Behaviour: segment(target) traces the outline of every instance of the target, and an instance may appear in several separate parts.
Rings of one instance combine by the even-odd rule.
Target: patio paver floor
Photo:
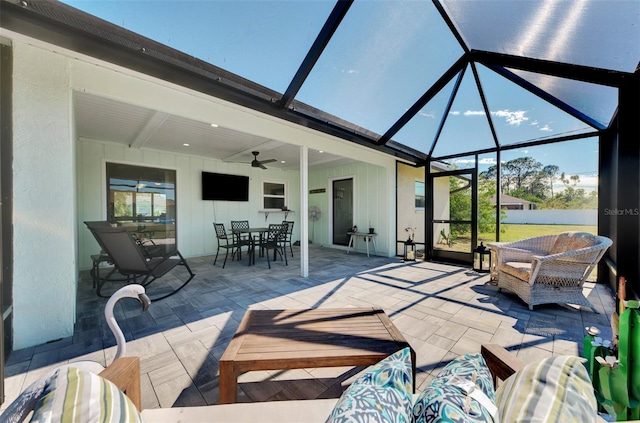
[[[579,310],[557,305],[540,305],[532,311],[514,295],[498,291],[489,281],[489,274],[479,274],[466,267],[430,262],[403,263],[398,257],[386,258],[314,246],[310,248],[310,277],[300,277],[299,249],[294,247],[295,258],[289,257],[289,267],[277,261],[269,271],[266,261],[258,259],[256,265],[249,267],[243,262],[228,261],[224,270],[220,264],[213,266],[213,256],[187,259],[196,276],[189,285],[172,297],[154,303],[144,315],[135,300],[121,300],[116,306],[116,317],[127,339],[127,355],[141,356],[143,408],[207,405],[218,403],[218,362],[247,309],[370,307],[382,307],[417,353],[417,391],[421,390],[443,366],[458,355],[478,351],[482,343],[497,343],[511,350],[526,362],[552,355],[580,354],[585,326],[598,325],[605,340],[611,337],[610,316],[614,309],[614,302],[608,287],[587,283],[588,298],[601,312],[597,315],[589,309]],[[13,352],[6,362],[5,407],[31,382],[59,364],[82,360],[110,363],[115,353],[115,341],[104,320],[103,313],[106,300],[96,296],[88,273],[83,271],[78,290],[77,320],[74,336]],[[249,372],[240,376],[238,402],[337,397],[362,369],[357,368]],[[174,273],[151,284],[150,291],[167,283],[177,283],[184,271],[180,267]]]

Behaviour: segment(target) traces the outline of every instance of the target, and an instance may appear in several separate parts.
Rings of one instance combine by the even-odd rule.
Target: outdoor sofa
[[[340,399],[326,399],[241,403],[205,406],[147,409],[140,412],[140,362],[138,357],[125,357],[117,359],[99,375],[86,371],[65,367],[55,372],[44,393],[47,400],[39,402],[34,416],[39,421],[60,421],[58,413],[65,408],[88,418],[90,412],[116,416],[114,421],[177,422],[243,422],[252,421],[267,422],[382,421],[379,417],[385,417],[388,421],[427,422],[437,414],[460,413],[467,414],[460,421],[493,421],[491,413],[500,414],[500,421],[549,421],[545,415],[551,415],[559,421],[600,422],[604,420],[596,414],[596,400],[582,358],[571,356],[552,357],[527,365],[499,345],[482,345],[481,353],[464,355],[453,360],[439,373],[420,394],[412,394],[412,377],[409,348],[405,348],[368,368],[347,388]],[[359,413],[361,420],[348,420]],[[81,384],[85,390],[77,390]],[[70,397],[69,392],[77,393]]]

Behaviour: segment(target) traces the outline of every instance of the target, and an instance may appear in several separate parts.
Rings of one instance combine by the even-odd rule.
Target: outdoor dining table
[[[239,246],[238,249],[238,260],[241,261],[240,244],[240,237],[244,234],[248,234],[250,240],[249,249],[255,248],[253,236],[254,234],[258,234],[260,238],[260,244],[262,243],[264,235],[269,229],[265,227],[249,227],[251,228],[237,229],[231,230]],[[252,255],[248,254],[248,265],[251,266],[251,256]]]

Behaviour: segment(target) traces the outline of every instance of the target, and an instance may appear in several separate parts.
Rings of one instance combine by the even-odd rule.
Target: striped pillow
[[[585,360],[579,357],[569,356],[559,356],[545,359],[526,366],[505,380],[498,388],[496,394],[500,421],[514,423],[525,422],[529,423],[546,422],[571,423],[582,423],[595,422],[597,417],[597,405],[591,382],[587,371],[584,365]]]
[[[74,367],[66,367],[56,371],[50,382],[45,388],[43,395],[36,405],[31,422],[99,423],[124,422],[143,422],[138,410],[128,397],[111,382],[93,373]]]

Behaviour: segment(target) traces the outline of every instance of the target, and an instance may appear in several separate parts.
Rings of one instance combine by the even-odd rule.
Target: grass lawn
[[[597,226],[585,225],[549,225],[527,224],[501,224],[500,242],[510,242],[537,236],[555,234],[568,231],[577,231],[586,232],[597,235]],[[458,235],[458,237],[451,247],[440,243],[435,248],[444,250],[464,252],[469,252],[472,250],[470,233]],[[482,242],[486,243],[495,241],[495,232],[478,233],[478,242]]]
[[[542,235],[549,235],[569,231],[578,231],[585,232],[597,235],[597,226],[583,225],[548,225],[526,224],[501,224],[500,242],[510,242]],[[468,252],[472,251],[470,235],[468,233],[459,236],[452,246],[447,246],[439,243],[435,248],[443,250],[463,252]],[[488,233],[478,233],[478,242],[482,241],[486,243],[495,241],[495,232]],[[597,268],[596,267],[587,279],[594,282],[597,278]]]
[[[583,225],[548,225],[526,224],[502,224],[501,227],[500,241],[505,242],[509,242],[537,236],[555,234],[568,231],[579,231],[586,232],[597,235],[597,226]],[[478,233],[479,241],[491,242],[495,240],[495,233]]]

